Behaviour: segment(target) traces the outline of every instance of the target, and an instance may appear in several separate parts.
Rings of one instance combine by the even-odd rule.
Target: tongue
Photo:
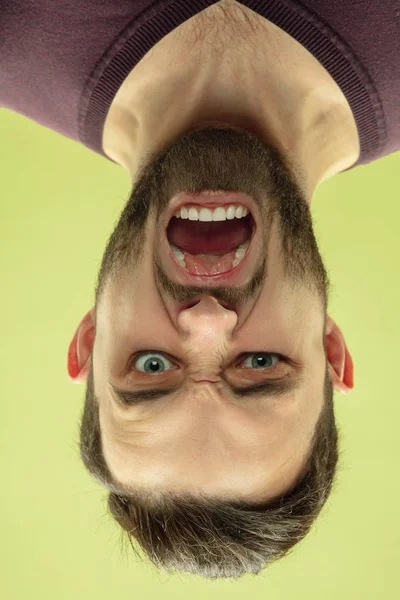
[[[230,253],[247,240],[251,235],[246,218],[217,222],[208,222],[192,221],[185,219],[172,218],[168,227],[167,234],[169,243],[192,255],[196,255],[200,254],[205,255],[222,255]]]
[[[186,252],[184,256],[187,271],[191,274],[198,275],[214,275],[228,271],[233,268],[233,262],[235,258],[235,251],[220,256],[214,255],[198,254],[194,256]]]

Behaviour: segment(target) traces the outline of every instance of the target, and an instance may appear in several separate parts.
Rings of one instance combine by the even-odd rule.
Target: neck
[[[302,184],[305,195],[310,199],[319,184],[354,164],[358,160],[360,149],[357,127],[350,107],[340,88],[320,63],[304,47],[278,27],[241,5],[234,19],[216,4],[177,28],[151,49],[132,71],[119,90],[108,113],[103,132],[103,147],[105,154],[129,171],[132,182],[145,156],[159,151],[180,135],[206,124],[217,124],[248,128],[259,135],[264,142],[280,150]]]

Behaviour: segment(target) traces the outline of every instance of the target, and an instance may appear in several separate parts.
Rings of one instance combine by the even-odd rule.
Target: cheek
[[[267,399],[268,404],[268,410],[264,411],[258,418],[264,428],[264,438],[266,446],[266,451],[274,455],[276,460],[280,461],[282,456],[286,460],[295,456],[297,451],[301,456],[308,447],[309,441],[311,437],[315,420],[315,416],[310,406],[306,407],[302,398],[296,398],[285,398]]]
[[[275,423],[274,430],[270,429],[270,442],[267,447],[265,453],[268,457],[268,461],[276,475],[277,485],[286,490],[295,485],[301,476],[306,463],[311,436],[306,425],[302,420],[300,415],[295,416],[295,410],[291,418],[282,419]]]

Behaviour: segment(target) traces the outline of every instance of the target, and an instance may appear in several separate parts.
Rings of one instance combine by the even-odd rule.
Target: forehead
[[[125,485],[159,486],[172,491],[188,491],[214,494],[243,495],[247,489],[251,496],[268,492],[271,498],[292,485],[305,463],[313,433],[322,407],[323,397],[323,368],[321,385],[309,385],[297,398],[265,407],[255,406],[236,407],[227,403],[213,403],[211,398],[190,396],[179,398],[174,407],[167,403],[152,412],[140,410],[124,419],[103,397],[100,401],[100,414],[103,450],[107,464],[115,477]]]
[[[306,461],[313,431],[308,431],[306,419],[298,420],[296,424],[290,419],[280,423],[274,419],[274,425],[264,427],[264,432],[249,429],[227,420],[223,429],[207,425],[204,419],[197,418],[196,429],[183,424],[176,420],[164,419],[164,429],[149,426],[139,421],[124,426],[124,433],[119,426],[114,429],[103,413],[101,424],[104,456],[110,470],[116,479],[125,485],[137,485],[147,488],[155,486],[170,491],[202,493],[213,495],[232,495],[241,496],[247,493],[252,496],[268,493],[269,499],[289,488],[299,475]]]

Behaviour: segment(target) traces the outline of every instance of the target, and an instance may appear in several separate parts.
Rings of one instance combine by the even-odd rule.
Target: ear
[[[69,346],[68,353],[68,358],[67,365],[69,378],[74,383],[81,383],[87,379],[90,367],[90,361],[93,345],[95,331],[94,320],[94,306],[82,319]]]
[[[327,316],[325,335],[325,342],[329,371],[334,388],[344,394],[349,394],[354,387],[353,374],[353,363],[352,358],[344,340],[344,338],[339,328],[331,317]]]

